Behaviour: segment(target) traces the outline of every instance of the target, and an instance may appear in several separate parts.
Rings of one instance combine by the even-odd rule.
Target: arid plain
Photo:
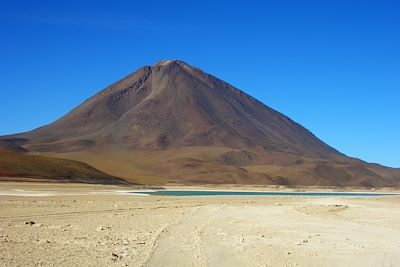
[[[363,198],[359,197],[177,197],[129,195],[125,192],[138,190],[128,187],[72,184],[19,183],[3,182],[0,187],[0,266],[7,266],[293,266],[396,266],[400,259],[400,197]],[[235,188],[228,189],[265,190],[294,190],[281,188]]]

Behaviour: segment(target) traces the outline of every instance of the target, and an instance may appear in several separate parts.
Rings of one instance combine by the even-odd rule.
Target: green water
[[[163,190],[158,191],[144,192],[130,192],[133,194],[145,195],[160,196],[179,196],[183,197],[188,196],[266,196],[289,197],[351,197],[375,197],[400,196],[400,194],[392,194],[370,193],[339,193],[335,192],[319,193],[285,192],[249,192],[219,191],[183,191]]]

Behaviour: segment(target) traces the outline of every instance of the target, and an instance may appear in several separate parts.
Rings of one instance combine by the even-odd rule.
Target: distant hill
[[[0,150],[0,181],[8,180],[9,181],[36,181],[59,182],[97,183],[106,184],[127,184],[127,182],[122,179],[106,174],[92,167],[87,164],[71,160],[51,158],[42,156],[38,156],[12,152],[10,151]]]
[[[320,140],[308,130],[281,113],[272,109],[245,93],[219,79],[181,61],[162,61],[154,66],[146,66],[105,89],[83,103],[65,116],[51,124],[26,133],[3,137],[3,140],[18,140],[18,146],[23,149],[63,158],[73,159],[88,163],[105,172],[128,179],[129,181],[148,184],[192,184],[215,183],[307,185],[356,186],[400,186],[400,170],[369,164],[359,160],[347,157]]]
[[[10,138],[12,139],[3,139],[5,140],[0,139],[0,150],[15,152],[27,152],[27,150],[23,148],[23,147],[18,144],[19,142],[19,140],[18,139],[14,139]]]

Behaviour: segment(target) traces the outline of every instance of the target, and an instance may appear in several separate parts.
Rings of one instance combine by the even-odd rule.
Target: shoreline
[[[95,194],[118,195],[134,195],[130,192],[150,192],[167,190],[172,191],[183,191],[236,192],[273,193],[326,193],[376,194],[399,195],[400,189],[394,188],[375,188],[371,189],[365,188],[352,188],[304,186],[293,187],[275,186],[245,185],[166,185],[162,187],[129,185],[109,185],[95,184],[73,183],[59,183],[37,182],[22,182],[0,181],[0,196],[48,196],[67,195],[73,190],[73,195],[77,195],[81,194],[86,195]]]

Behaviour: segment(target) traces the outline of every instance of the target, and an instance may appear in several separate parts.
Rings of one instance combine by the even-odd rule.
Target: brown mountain
[[[80,160],[109,173],[135,182],[156,184],[175,183],[232,183],[255,184],[316,185],[355,186],[389,186],[400,185],[400,170],[392,169],[370,164],[347,157],[321,141],[309,131],[286,116],[268,107],[245,93],[210,75],[181,61],[163,61],[151,67],[146,66],[112,85],[86,101],[68,114],[50,125],[29,132],[11,136],[3,137],[4,142],[11,140],[22,149],[65,158]]]

